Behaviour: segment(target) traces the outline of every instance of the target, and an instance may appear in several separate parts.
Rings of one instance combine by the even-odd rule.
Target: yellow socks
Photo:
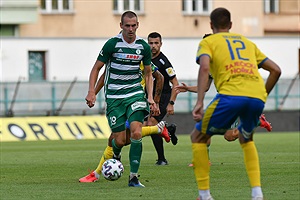
[[[102,168],[102,166],[105,160],[109,159],[113,157],[113,148],[109,146],[107,146],[101,158],[97,168],[96,168],[95,172],[99,174],[101,174]],[[142,127],[142,137],[147,136],[153,134],[158,134],[160,133],[159,129],[156,125],[154,126],[148,126]]]
[[[156,125],[154,126],[146,126],[142,127],[142,137],[148,136],[152,134],[159,134],[159,129]]]
[[[199,196],[209,196],[209,179],[210,179],[209,175],[210,169],[208,155],[207,147],[205,143],[192,143],[193,158],[194,172],[198,186],[199,192]],[[254,143],[253,141],[241,145],[244,153],[244,161],[252,190],[252,197],[261,197],[263,196],[261,188],[259,159],[258,154]]]
[[[208,156],[207,145],[204,143],[192,143],[193,158],[194,172],[198,186],[198,189],[201,190],[209,190],[209,173],[210,169]]]
[[[99,174],[100,175],[102,170],[102,166],[105,161],[105,160],[113,158],[113,148],[109,146],[108,145],[103,153],[97,168],[96,168],[95,172]]]
[[[253,141],[249,142],[248,142],[241,145],[243,150],[244,156],[244,161],[249,179],[251,187],[254,187],[261,186],[260,175],[260,171],[259,160],[257,150],[255,145]]]

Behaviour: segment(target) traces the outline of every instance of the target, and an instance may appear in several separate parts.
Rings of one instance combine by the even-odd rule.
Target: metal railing
[[[4,117],[19,116],[46,116],[69,115],[90,115],[104,113],[105,111],[105,104],[103,92],[101,90],[97,97],[97,101],[94,108],[91,109],[86,105],[85,100],[88,88],[88,81],[77,81],[75,78],[73,81],[65,82],[59,82],[55,81],[51,82],[46,81],[42,82],[23,82],[19,80],[15,82],[0,82],[1,91],[0,106],[1,109],[0,116]],[[280,79],[278,83],[269,96],[264,110],[300,110],[299,99],[300,99],[299,88],[299,75],[293,79]],[[195,93],[186,92],[178,95],[175,106],[175,112],[191,112],[194,106],[197,97]],[[212,100],[216,93],[216,91],[212,85],[211,89],[206,93],[205,102],[206,105]],[[196,80],[179,80],[179,82],[184,82],[189,85],[196,85]]]

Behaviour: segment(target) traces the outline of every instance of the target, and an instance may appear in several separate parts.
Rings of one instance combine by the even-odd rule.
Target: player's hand
[[[86,101],[86,103],[90,108],[94,106],[96,101],[96,97],[95,92],[89,91],[85,99]]]
[[[192,113],[193,115],[193,119],[197,122],[201,121],[203,117],[204,112],[203,109],[203,103],[197,102],[197,103],[194,108]]]
[[[182,92],[187,92],[188,90],[188,86],[184,83],[182,82],[181,84],[183,85],[179,85],[175,86],[175,92],[178,94]]]
[[[174,115],[174,105],[168,104],[167,109],[166,107],[167,111],[167,116],[170,115]]]
[[[239,135],[239,132],[237,128],[233,128],[235,129],[229,130],[224,134],[224,138],[229,142],[234,141],[237,139],[238,139]]]
[[[150,116],[159,116],[161,113],[159,108],[159,104],[158,103],[154,103],[156,104],[156,108],[158,108],[152,111],[152,109],[151,112]],[[151,105],[150,104],[150,109],[151,109]]]
[[[152,100],[148,100],[148,102],[150,106],[150,114],[154,116],[155,115],[156,117],[157,113],[161,112],[159,110],[159,108],[156,103]]]
[[[154,103],[152,104],[150,104],[150,115],[153,116],[158,116],[160,112],[159,107],[156,107],[158,106]]]

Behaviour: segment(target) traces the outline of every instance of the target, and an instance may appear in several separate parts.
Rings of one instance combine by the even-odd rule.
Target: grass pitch
[[[150,137],[143,138],[143,153],[141,165],[139,172],[141,175],[140,180],[147,188],[131,188],[127,187],[129,171],[128,154],[129,147],[124,147],[122,154],[122,161],[126,171],[119,180],[112,182],[105,180],[102,176],[97,183],[79,183],[77,179],[88,174],[88,169],[95,169],[106,146],[107,140],[48,141],[26,142],[1,142],[0,200],[17,199],[49,199],[54,200],[73,199],[95,199],[114,200],[118,199],[163,200],[171,199],[180,200],[195,200],[198,194],[197,186],[192,168],[187,166],[192,160],[191,144],[188,135],[179,135],[179,141],[177,145],[165,144],[165,155],[169,162],[169,166],[155,166],[156,154]],[[254,136],[259,155],[261,166],[261,175],[264,195],[267,200],[298,200],[300,195],[299,160],[299,133],[259,133]],[[251,191],[244,166],[242,151],[237,141],[229,143],[224,140],[222,136],[215,136],[212,140],[212,144],[210,149],[211,167],[211,192],[215,200],[249,200]]]

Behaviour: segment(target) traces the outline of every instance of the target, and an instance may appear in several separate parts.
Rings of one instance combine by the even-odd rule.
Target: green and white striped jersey
[[[150,46],[141,38],[137,36],[135,42],[129,44],[123,39],[122,34],[118,34],[118,35],[109,39],[104,45],[98,56],[98,60],[104,62],[106,65],[106,70],[104,90],[106,101],[109,102],[113,101],[116,99],[130,98],[131,97],[139,94],[144,96],[144,91],[141,85],[141,81],[142,79],[140,71],[140,64],[142,61],[144,65],[151,65],[151,53]]]

